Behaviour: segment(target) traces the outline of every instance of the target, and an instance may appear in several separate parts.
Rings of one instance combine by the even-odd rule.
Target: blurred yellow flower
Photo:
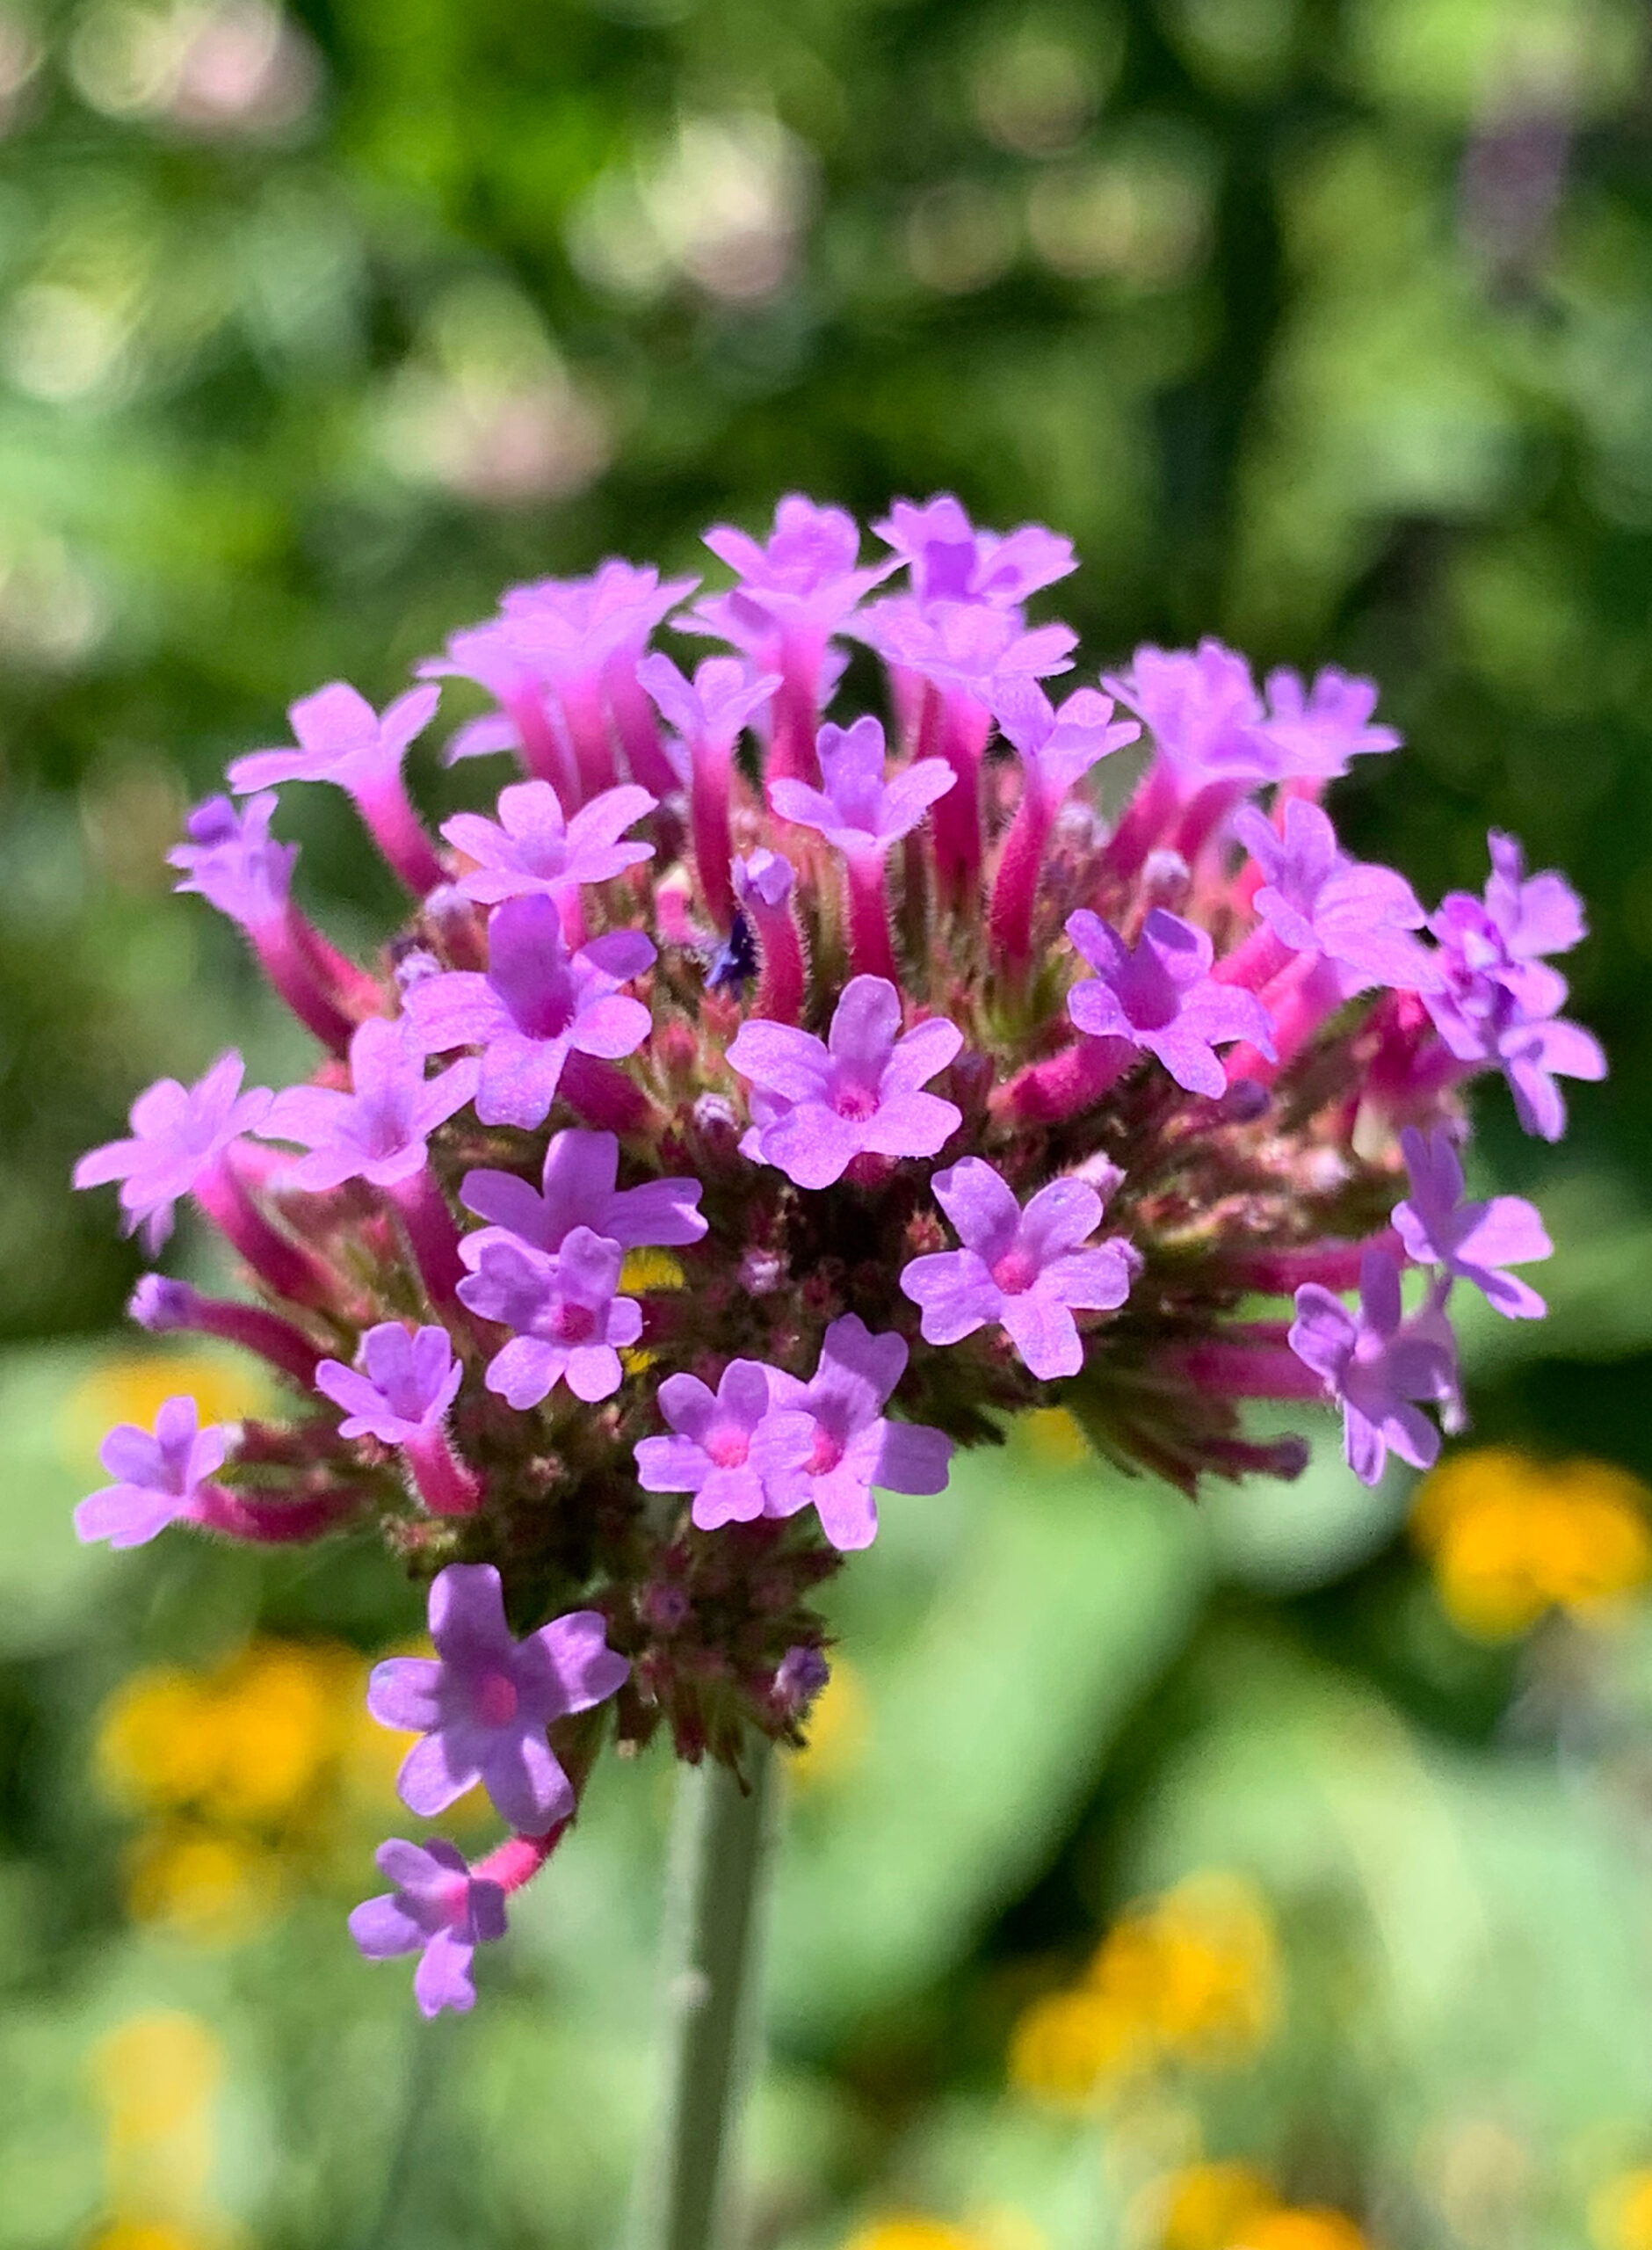
[[[1370,2250],[1366,2236],[1347,2216],[1330,2208],[1280,2208],[1257,2215],[1243,2224],[1225,2250]]]
[[[1652,1575],[1652,1491],[1623,1469],[1585,1457],[1550,1463],[1504,1448],[1489,1447],[1455,1455],[1423,1481],[1411,1520],[1414,1539],[1431,1559],[1443,1603],[1463,1630],[1486,1640],[1507,1639],[1525,1631],[1554,1606],[1584,1615],[1641,1587]]]
[[[1246,2222],[1277,2207],[1277,2196],[1267,2178],[1254,2167],[1239,2162],[1206,2162],[1191,2166],[1156,2184],[1149,2196],[1158,2212],[1154,2237],[1158,2250],[1228,2250]]]
[[[1218,2065],[1242,2060],[1266,2042],[1279,2011],[1279,1965],[1272,1921],[1261,1896],[1240,1876],[1219,1870],[1192,1875],[1164,1895],[1127,1911],[1107,1934],[1078,1986],[1039,1999],[1024,2011],[1012,2033],[1009,2058],[1011,2080],[1025,2090],[1054,2101],[1081,2102],[1129,2075],[1172,2061]]]
[[[90,2057],[92,2079],[106,2114],[106,2188],[112,2216],[95,2240],[108,2250],[195,2250],[199,2239],[190,2225],[205,2196],[213,2158],[213,2106],[223,2072],[222,2050],[210,2028],[198,2017],[178,2011],[152,2011],[130,2019],[103,2038]]]
[[[1088,2101],[1100,2082],[1119,2079],[1148,2058],[1148,2041],[1141,2021],[1106,1995],[1082,1986],[1046,1995],[1028,2005],[1017,2021],[1009,2048],[1009,2072],[1013,2085],[1044,2100],[1081,2105]]]
[[[1066,1408],[1037,1409],[1020,1418],[1018,1427],[1036,1462],[1046,1469],[1071,1470],[1081,1466],[1090,1458],[1089,1445],[1075,1416]]]
[[[1624,2174],[1608,2183],[1591,2201],[1590,2211],[1590,2231],[1600,2250],[1652,2250],[1652,2166]]]
[[[217,2235],[170,2221],[118,2218],[99,2229],[88,2241],[85,2250],[213,2250],[218,2239]]]
[[[919,2214],[895,2214],[869,2222],[850,2237],[844,2250],[988,2250],[983,2238],[964,2228]]]
[[[105,1705],[97,1746],[102,1772],[114,1793],[150,1810],[191,1807],[216,1820],[267,1826],[292,1816],[343,1746],[348,1714],[362,1694],[366,1669],[352,1651],[334,1644],[260,1640],[214,1673],[196,1675],[169,1667],[140,1672],[124,1683]]]
[[[1370,2250],[1365,2235],[1346,2215],[1327,2207],[1284,2206],[1266,2174],[1243,2162],[1208,2162],[1192,2165],[1153,2184],[1143,2199],[1148,2215],[1144,2231],[1157,2250]]]
[[[201,1350],[123,1351],[93,1369],[71,1394],[64,1407],[62,1436],[62,1450],[77,1465],[93,1458],[110,1428],[122,1422],[151,1428],[159,1408],[169,1397],[186,1393],[197,1400],[202,1423],[238,1420],[269,1407],[272,1389],[252,1360]]]
[[[803,1748],[791,1754],[786,1767],[795,1784],[806,1789],[833,1785],[857,1766],[872,1724],[869,1699],[859,1673],[834,1651],[830,1680],[811,1708],[806,1724],[808,1739]]]
[[[191,1825],[164,1827],[147,1833],[137,1841],[127,1862],[127,1904],[135,1920],[161,1925],[199,1942],[227,1942],[245,1935],[268,1918],[278,1901],[282,1874],[279,1856],[267,1847],[236,1835]]]

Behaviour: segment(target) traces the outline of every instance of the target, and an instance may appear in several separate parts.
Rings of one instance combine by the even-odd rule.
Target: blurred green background
[[[512,577],[586,570],[608,552],[693,569],[706,521],[759,522],[791,487],[859,509],[950,487],[988,524],[1044,518],[1076,537],[1085,568],[1056,592],[1095,665],[1214,629],[1269,662],[1373,671],[1409,745],[1339,789],[1344,832],[1437,895],[1482,880],[1491,820],[1579,882],[1595,934],[1567,966],[1614,1063],[1558,1150],[1521,1141],[1498,1087],[1482,1104],[1486,1177],[1540,1195],[1558,1244],[1541,1331],[1483,1319],[1468,1334],[1476,1425],[1409,1533],[1405,1484],[1362,1493],[1326,1445],[1301,1485],[1182,1500],[1105,1478],[1047,1421],[936,1501],[900,1502],[835,1600],[847,1657],[796,1774],[772,1946],[769,2065],[751,2123],[750,2242],[867,2250],[1649,2250],[1652,2218],[1652,1615],[1645,1603],[1652,1317],[1652,40],[1640,0],[99,0],[0,12],[0,2250],[352,2250],[610,2244],[647,2109],[656,1897],[671,1778],[659,1760],[605,1775],[576,1841],[518,1915],[472,2020],[421,2025],[399,1970],[359,1966],[342,1927],[394,1812],[395,1747],[358,1717],[364,1662],[417,1629],[418,1606],[373,1554],[269,1564],[170,1541],[114,1565],[68,1535],[103,1428],[187,1383],[218,1413],[251,1404],[246,1371],[120,1333],[136,1257],[67,1171],[156,1075],[192,1076],[233,1038],[264,1082],[304,1056],[214,918],[170,894],[162,854],[229,753],[281,738],[286,702],[337,675],[378,700]],[[394,906],[344,813],[296,793],[307,903],[346,942],[382,933]],[[431,810],[475,792],[425,754],[414,780]]]

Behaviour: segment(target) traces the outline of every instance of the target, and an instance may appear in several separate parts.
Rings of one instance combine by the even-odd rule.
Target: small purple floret
[[[1023,1208],[994,1166],[977,1158],[966,1158],[932,1179],[933,1190],[964,1245],[959,1251],[923,1256],[909,1261],[900,1276],[901,1289],[922,1311],[922,1334],[930,1344],[953,1344],[991,1324],[1002,1325],[1029,1371],[1042,1382],[1077,1374],[1084,1351],[1073,1310],[1112,1310],[1124,1303],[1141,1260],[1131,1246],[1120,1240],[1085,1248],[1103,1216],[1103,1201],[1093,1188],[1070,1178],[1050,1182]]]
[[[400,1321],[375,1325],[360,1339],[365,1374],[333,1359],[322,1360],[315,1370],[315,1388],[347,1412],[339,1434],[349,1440],[369,1434],[388,1445],[401,1446],[439,1428],[461,1384],[463,1368],[454,1357],[449,1331],[439,1325],[425,1325],[410,1333]]]
[[[820,790],[799,780],[780,778],[769,785],[770,802],[783,819],[819,831],[836,848],[851,856],[880,856],[917,828],[931,805],[955,785],[957,776],[943,758],[924,758],[887,778],[885,734],[877,718],[864,715],[846,729],[828,723],[820,729],[816,746],[824,784]]]
[[[566,820],[561,801],[548,781],[535,780],[508,786],[499,794],[497,824],[476,814],[460,813],[443,824],[442,835],[475,865],[458,878],[457,888],[467,898],[490,904],[536,894],[557,897],[579,885],[601,882],[653,856],[653,844],[622,840],[624,831],[656,809],[656,800],[646,790],[631,783],[601,792]]]
[[[548,1114],[570,1052],[612,1060],[633,1054],[648,1036],[651,1020],[646,1005],[620,991],[621,984],[648,969],[656,956],[652,941],[640,931],[611,932],[569,953],[554,899],[534,896],[511,899],[490,918],[487,973],[454,972],[422,979],[405,996],[411,1041],[426,1055],[473,1046],[482,1049],[475,1094],[477,1116],[484,1124],[535,1128]]]
[[[446,1840],[433,1836],[423,1847],[402,1839],[389,1839],[375,1854],[377,1863],[396,1888],[362,1903],[348,1917],[351,1934],[365,1958],[378,1961],[416,1951],[422,1954],[413,1984],[420,2012],[431,2019],[446,2007],[467,2013],[476,2000],[471,1966],[476,1944],[502,1938],[506,1929],[505,1892],[500,1883],[473,1874],[464,1856]]]
[[[1340,850],[1330,819],[1318,805],[1293,797],[1286,803],[1284,835],[1261,810],[1249,805],[1235,814],[1231,827],[1266,878],[1255,897],[1255,909],[1285,946],[1300,954],[1322,954],[1343,968],[1347,994],[1375,985],[1424,992],[1438,988],[1441,975],[1427,951],[1410,933],[1421,928],[1427,918],[1409,884],[1397,872],[1377,864],[1353,862]]]
[[[430,723],[440,699],[440,687],[420,686],[394,700],[380,716],[357,690],[344,682],[334,682],[290,706],[288,715],[298,747],[260,750],[235,760],[227,775],[233,792],[241,795],[293,780],[328,780],[354,793],[372,794],[376,786],[398,776],[408,747]]]
[[[963,1044],[961,1032],[946,1018],[931,1018],[901,1037],[902,1003],[895,987],[883,977],[863,976],[851,979],[839,999],[826,1042],[798,1028],[761,1020],[746,1021],[728,1050],[729,1063],[754,1088],[750,1104],[753,1123],[740,1145],[751,1160],[776,1165],[801,1187],[822,1188],[839,1179],[857,1156],[866,1153],[895,1158],[934,1156],[963,1120],[954,1104],[919,1090],[955,1059]]]
[[[1040,525],[1027,524],[1004,535],[975,528],[957,498],[942,493],[924,503],[894,502],[888,517],[872,527],[907,565],[913,597],[922,605],[938,600],[979,601],[1000,607],[1018,607],[1033,592],[1070,573],[1077,567],[1071,541]]]
[[[660,1386],[657,1404],[674,1435],[643,1438],[635,1448],[640,1482],[645,1491],[693,1493],[692,1521],[702,1531],[786,1512],[773,1503],[772,1481],[781,1464],[802,1465],[814,1444],[814,1426],[804,1413],[775,1409],[769,1368],[737,1358],[725,1369],[716,1391],[686,1373],[669,1376]],[[761,1433],[761,1469],[752,1458]]]
[[[1269,1012],[1254,994],[1214,982],[1210,973],[1214,950],[1208,933],[1162,909],[1154,909],[1146,918],[1141,940],[1134,949],[1096,914],[1083,909],[1068,918],[1067,932],[1080,954],[1098,971],[1098,977],[1076,983],[1069,994],[1068,1011],[1075,1025],[1090,1037],[1119,1039],[1155,1056],[1184,1089],[1217,1099],[1226,1089],[1226,1074],[1214,1050],[1220,1044],[1243,1040],[1272,1060],[1274,1053]]]
[[[311,1192],[329,1190],[354,1177],[387,1189],[410,1180],[426,1168],[428,1136],[473,1098],[477,1083],[477,1065],[467,1058],[431,1080],[424,1076],[424,1050],[409,1034],[407,1020],[374,1018],[359,1026],[349,1044],[352,1092],[308,1085],[290,1087],[277,1094],[260,1131],[260,1138],[293,1142],[311,1151],[290,1168],[294,1184]]]
[[[570,1129],[552,1136],[544,1161],[540,1192],[516,1175],[489,1169],[473,1170],[463,1178],[459,1196],[466,1208],[492,1224],[461,1238],[461,1254],[468,1266],[477,1266],[485,1245],[503,1234],[544,1252],[554,1254],[575,1228],[582,1226],[625,1247],[684,1247],[704,1239],[708,1225],[699,1208],[703,1186],[693,1179],[673,1177],[650,1180],[627,1190],[617,1189],[619,1144],[615,1135]]]
[[[269,832],[279,799],[272,790],[253,796],[238,810],[226,795],[212,799],[192,811],[185,821],[187,841],[168,853],[169,864],[185,872],[175,889],[180,893],[202,895],[219,911],[250,932],[266,930],[286,917],[298,846],[278,842]]]
[[[1295,1294],[1296,1317],[1289,1332],[1289,1345],[1299,1359],[1322,1379],[1329,1392],[1344,1408],[1345,1455],[1356,1475],[1368,1486],[1379,1481],[1390,1449],[1415,1468],[1426,1469],[1438,1457],[1440,1435],[1416,1401],[1454,1401],[1457,1389],[1455,1358],[1440,1314],[1403,1318],[1400,1266],[1389,1252],[1373,1248],[1362,1259],[1359,1314],[1319,1284],[1304,1284]]]
[[[1501,1268],[1548,1258],[1554,1247],[1536,1208],[1524,1198],[1504,1195],[1481,1201],[1463,1201],[1465,1180],[1461,1162],[1449,1134],[1442,1128],[1427,1134],[1408,1127],[1401,1136],[1410,1180],[1410,1195],[1395,1207],[1392,1220],[1409,1256],[1418,1264],[1436,1266],[1481,1289],[1496,1311],[1510,1318],[1540,1318],[1547,1312],[1545,1301],[1533,1288]]]
[[[451,1564],[439,1572],[430,1587],[429,1622],[437,1658],[396,1658],[375,1666],[369,1685],[368,1709],[382,1725],[422,1735],[403,1762],[396,1784],[406,1804],[424,1818],[437,1816],[481,1781],[502,1818],[525,1833],[540,1834],[574,1812],[576,1792],[545,1737],[550,1723],[592,1707],[614,1694],[629,1675],[629,1662],[605,1645],[606,1620],[595,1609],[569,1613],[518,1642],[505,1622],[500,1573],[492,1564]]]
[[[482,1246],[475,1270],[458,1285],[458,1297],[470,1310],[517,1332],[492,1361],[485,1376],[486,1386],[519,1411],[536,1405],[563,1379],[578,1398],[591,1404],[613,1395],[624,1378],[618,1349],[635,1344],[642,1328],[641,1309],[634,1299],[617,1296],[624,1257],[621,1246],[582,1225],[570,1230],[553,1257],[529,1248],[501,1232]]]
[[[1283,667],[1270,673],[1265,683],[1269,709],[1259,730],[1276,755],[1278,774],[1329,779],[1342,777],[1353,757],[1389,751],[1401,746],[1403,738],[1395,728],[1371,721],[1379,695],[1375,684],[1329,665],[1321,669],[1308,689],[1296,671]]]
[[[1157,754],[1186,789],[1210,782],[1246,782],[1274,778],[1279,769],[1279,754],[1257,730],[1264,712],[1247,660],[1214,638],[1206,637],[1195,650],[1166,650],[1148,643],[1137,648],[1127,672],[1102,678],[1103,687],[1140,717],[1151,734]]]
[[[130,1424],[112,1429],[100,1448],[100,1462],[117,1482],[95,1492],[77,1505],[74,1518],[76,1535],[83,1544],[106,1538],[113,1548],[125,1549],[145,1543],[172,1522],[199,1518],[200,1488],[223,1464],[228,1448],[228,1433],[222,1425],[199,1426],[198,1404],[191,1396],[175,1396],[165,1400],[157,1412],[153,1434]]]
[[[1056,708],[1033,679],[1011,672],[992,685],[992,708],[1001,729],[1021,758],[1025,787],[1052,809],[1099,760],[1139,738],[1141,727],[1134,720],[1113,722],[1114,705],[1109,697],[1091,689],[1078,689]]]
[[[815,1375],[808,1383],[776,1370],[770,1380],[777,1413],[758,1428],[752,1440],[752,1462],[769,1487],[773,1512],[789,1516],[813,1503],[826,1536],[842,1552],[870,1545],[879,1525],[873,1487],[912,1495],[938,1493],[946,1487],[953,1441],[938,1429],[887,1419],[880,1411],[904,1373],[909,1351],[898,1333],[872,1334],[857,1315],[834,1320],[826,1332]],[[786,1416],[789,1409],[812,1423],[808,1449],[801,1462],[796,1456],[797,1433]]]
[[[221,1056],[192,1088],[172,1079],[162,1079],[140,1096],[129,1112],[133,1136],[94,1148],[79,1160],[72,1175],[76,1188],[85,1188],[119,1179],[123,1183],[120,1198],[127,1233],[141,1228],[144,1245],[153,1256],[172,1231],[176,1203],[240,1136],[257,1132],[265,1121],[274,1097],[264,1088],[241,1089],[244,1066],[240,1054],[232,1050]]]

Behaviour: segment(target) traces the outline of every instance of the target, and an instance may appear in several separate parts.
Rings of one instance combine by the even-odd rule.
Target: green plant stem
[[[765,1877],[775,1828],[775,1759],[764,1740],[748,1747],[744,1789],[728,1767],[710,1759],[682,1774],[669,1862],[663,1958],[664,2095],[655,2140],[640,2181],[632,2250],[721,2250],[728,2213],[736,2127],[757,2040],[759,1940]]]

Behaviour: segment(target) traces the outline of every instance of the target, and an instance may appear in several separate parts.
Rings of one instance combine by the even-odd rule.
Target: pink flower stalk
[[[1099,1449],[1194,1493],[1204,1478],[1298,1474],[1307,1440],[1247,1429],[1252,1399],[1338,1409],[1355,1473],[1430,1462],[1465,1413],[1450,1315],[1463,1285],[1514,1319],[1544,1309],[1516,1269],[1551,1251],[1530,1203],[1465,1191],[1466,1083],[1500,1072],[1528,1129],[1553,1137],[1566,1121],[1560,1080],[1605,1073],[1553,961],[1585,934],[1576,895],[1497,833],[1484,895],[1453,893],[1431,917],[1398,871],[1351,860],[1320,797],[1355,760],[1396,748],[1369,684],[1330,669],[1266,679],[1221,642],[1154,650],[1058,704],[1040,683],[1071,667],[1076,636],[1023,608],[1072,566],[1069,543],[1037,525],[995,534],[946,495],[892,509],[873,566],[844,512],[790,495],[765,541],[722,527],[709,541],[739,581],[676,622],[725,643],[689,678],[648,643],[691,584],[612,560],[586,579],[520,586],[426,671],[475,678],[499,702],[455,747],[512,751],[524,774],[446,824],[438,882],[388,795],[432,689],[376,713],[337,684],[293,707],[298,746],[236,764],[251,799],[199,808],[174,860],[192,889],[241,922],[277,986],[329,1048],[308,1084],[264,1093],[227,1055],[193,1088],[165,1080],[134,1105],[131,1134],[82,1160],[77,1184],[120,1183],[123,1219],[156,1251],[192,1196],[245,1261],[247,1289],[221,1297],[151,1273],[131,1300],[140,1325],[234,1342],[290,1385],[286,1411],[220,1431],[181,1397],[105,1448],[111,1483],[82,1506],[81,1535],[137,1545],[167,1527],[267,1544],[369,1529],[433,1589],[438,1659],[380,1667],[373,1709],[423,1738],[405,1775],[409,1803],[434,1813],[481,1777],[508,1832],[474,1864],[441,1840],[384,1847],[392,1889],[351,1917],[364,1953],[412,1956],[424,2010],[472,2004],[475,1954],[562,1844],[605,1740],[741,1766],[757,1738],[798,1743],[827,1672],[820,1586],[878,1531],[879,1494],[943,1509],[952,1454],[1033,1405],[1065,1404]],[[277,773],[351,788],[421,897],[371,972],[343,959],[292,905],[293,849],[271,833]],[[851,635],[888,664],[902,739],[891,760],[876,717],[837,708]],[[1141,724],[1149,762],[1110,833],[1082,783]]]
[[[935,802],[955,786],[957,775],[943,758],[921,759],[888,780],[883,729],[876,719],[864,716],[847,730],[828,724],[820,732],[816,749],[822,778],[822,789],[782,776],[770,784],[770,802],[783,820],[819,831],[844,857],[851,963],[855,973],[895,977],[884,882],[884,860],[894,845],[910,834]]]
[[[422,897],[443,880],[443,867],[407,794],[402,767],[408,746],[430,723],[440,698],[440,687],[416,687],[394,700],[380,717],[354,688],[337,681],[289,707],[289,718],[299,748],[256,751],[232,762],[227,778],[237,795],[260,791],[290,780],[328,780],[348,791],[388,862],[415,896]]]
[[[735,913],[730,816],[734,786],[734,753],[742,732],[782,684],[778,672],[753,673],[739,660],[715,657],[698,665],[692,685],[668,657],[655,653],[637,666],[637,679],[684,743],[690,766],[690,809],[695,859],[707,909],[720,927],[728,928]]]
[[[772,533],[765,545],[731,526],[714,526],[705,534],[705,544],[739,577],[737,585],[728,593],[702,599],[686,624],[731,642],[761,672],[778,672],[769,758],[770,776],[813,782],[818,776],[815,744],[830,636],[844,628],[868,592],[899,567],[896,560],[859,567],[859,528],[847,513],[793,494],[777,505]]]

